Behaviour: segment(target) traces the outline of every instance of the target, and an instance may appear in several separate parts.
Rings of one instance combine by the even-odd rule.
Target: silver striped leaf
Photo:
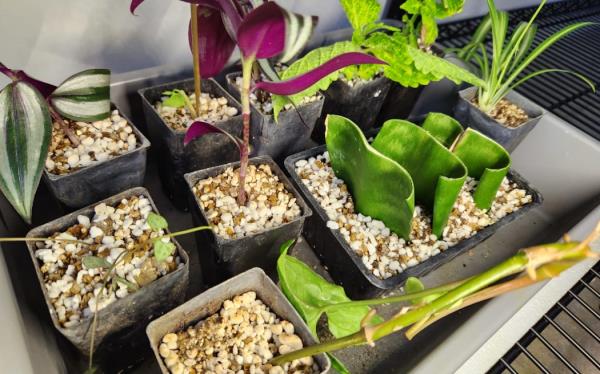
[[[72,120],[90,122],[105,119],[110,115],[110,70],[104,69],[90,69],[78,73],[66,79],[53,93],[50,97],[50,102],[53,108],[62,116]]]
[[[19,214],[27,223],[31,223],[33,200],[40,180],[47,155],[51,136],[51,119],[45,99],[31,84],[21,81],[9,83],[0,93],[0,190]]]
[[[285,18],[286,25],[285,36],[285,49],[281,54],[279,60],[280,63],[285,63],[289,61],[302,51],[310,39],[318,21],[318,17],[314,16],[302,15],[290,12],[283,8],[282,8]]]

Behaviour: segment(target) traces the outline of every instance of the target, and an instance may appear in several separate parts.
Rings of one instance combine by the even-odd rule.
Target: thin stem
[[[198,114],[200,113],[201,80],[200,64],[198,32],[198,5],[194,4],[190,4],[191,14],[191,24],[192,44],[192,48],[194,71],[195,107]]]
[[[246,204],[247,197],[245,187],[245,179],[247,171],[250,141],[250,121],[251,117],[250,104],[250,88],[254,58],[242,58],[242,79],[243,77],[241,96],[243,127],[243,145],[241,150],[241,154],[239,174],[239,185],[237,202],[241,206]]]
[[[209,230],[213,229],[209,226],[199,226],[197,227],[196,227],[171,233],[170,234],[166,234],[156,238],[154,238],[154,240],[158,239],[175,237],[178,236],[188,234],[199,231],[205,230]]]
[[[48,103],[48,108],[51,115],[55,122],[59,124],[63,132],[69,139],[73,146],[75,147],[79,146],[80,142],[78,137],[73,131],[69,125],[55,109],[54,109],[50,103]]]

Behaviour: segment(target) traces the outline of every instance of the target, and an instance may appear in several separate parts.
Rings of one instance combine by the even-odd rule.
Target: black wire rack
[[[600,97],[598,93],[594,93],[588,85],[571,75],[563,74],[548,74],[532,79],[520,86],[517,91],[569,123],[600,141]],[[537,70],[553,68],[575,71],[587,77],[598,86],[600,86],[600,69],[597,64],[600,59],[600,26],[591,26],[579,30],[554,45],[536,59],[521,75],[524,76]],[[600,23],[600,0],[573,0],[547,4],[536,20],[538,30],[534,43],[534,47],[549,36],[563,27],[574,22],[587,21]],[[438,42],[446,48],[460,48],[469,41],[481,18],[476,18],[440,26]],[[536,8],[535,7],[511,11],[509,21],[511,30],[520,22],[529,20]],[[488,52],[491,53],[491,43],[488,43]]]
[[[600,262],[597,262],[593,268],[587,273],[501,358],[489,372],[493,374],[509,373],[600,373]]]

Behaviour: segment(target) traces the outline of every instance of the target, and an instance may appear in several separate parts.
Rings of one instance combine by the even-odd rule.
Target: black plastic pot
[[[210,167],[234,161],[239,158],[239,153],[236,147],[228,137],[222,134],[208,134],[195,140],[184,147],[183,140],[185,135],[185,131],[175,131],[166,124],[153,105],[160,101],[164,91],[176,89],[182,89],[189,93],[194,91],[194,79],[189,79],[143,89],[138,91],[142,99],[146,121],[146,126],[158,156],[159,171],[163,187],[175,206],[180,209],[187,210],[187,189],[183,175],[191,171]],[[225,97],[229,105],[238,109],[238,115],[231,118],[214,124],[241,138],[242,130],[241,105],[213,79],[202,80],[202,91],[217,97]]]
[[[110,357],[110,352],[121,352],[126,349],[134,357],[133,347],[145,349],[134,342],[143,337],[145,326],[153,319],[180,304],[184,301],[188,283],[189,263],[189,257],[176,240],[172,239],[183,262],[184,266],[160,278],[122,299],[117,300],[98,312],[95,346],[98,348],[96,357]],[[54,308],[48,295],[40,268],[40,262],[35,256],[36,247],[34,241],[28,241],[27,245],[52,321],[56,329],[70,341],[83,355],[87,356],[92,332],[90,325],[92,317],[83,320],[76,326],[69,328],[62,327],[59,322]],[[150,200],[153,210],[158,211],[147,190],[141,187],[137,187],[126,191],[35,228],[28,233],[26,237],[46,237],[63,230],[77,223],[77,215],[84,215],[91,218],[94,214],[94,206],[101,203],[113,206],[118,204],[124,198],[143,195]]]
[[[251,134],[252,154],[257,156],[267,155],[279,162],[284,160],[288,156],[311,146],[310,137],[317,121],[321,116],[324,100],[321,96],[320,100],[297,106],[296,110],[292,109],[280,112],[277,123],[272,114],[265,114],[258,108],[251,104]],[[240,100],[240,92],[234,80],[241,75],[237,71],[226,76],[229,91],[236,99]]]
[[[423,89],[423,85],[415,88],[402,86],[396,82],[392,82],[390,88],[375,123],[382,125],[381,124],[390,119],[405,119],[409,117]]]
[[[285,187],[296,199],[301,211],[301,216],[292,221],[274,228],[267,229],[241,238],[233,239],[224,238],[216,234],[211,230],[198,231],[196,235],[204,280],[209,285],[215,284],[231,276],[255,267],[260,267],[269,272],[274,272],[281,245],[290,239],[297,239],[300,235],[305,219],[311,216],[312,212],[287,177],[274,161],[269,156],[261,156],[250,159],[249,163],[254,165],[267,164]],[[236,162],[186,174],[185,178],[187,182],[190,199],[190,204],[195,225],[207,225],[208,221],[203,210],[200,206],[198,197],[194,195],[192,188],[201,180],[220,174],[229,167],[238,168],[240,162]]]
[[[455,108],[455,118],[460,121],[463,125],[474,128],[493,139],[504,147],[507,151],[512,152],[527,135],[537,124],[544,114],[544,109],[528,99],[514,91],[510,91],[506,98],[507,100],[516,105],[525,111],[529,117],[528,121],[516,128],[510,128],[500,123],[482,111],[472,103],[477,91],[477,87],[470,87],[459,92],[459,99]]]
[[[376,125],[376,121],[392,83],[387,77],[379,77],[368,81],[360,81],[351,87],[346,81],[339,79],[333,82],[323,94],[325,98],[322,114],[312,136],[313,140],[321,144],[324,143],[325,128],[324,123],[325,119],[328,114],[337,114],[348,118],[358,125],[364,131],[372,128]]]
[[[59,201],[67,207],[73,209],[82,207],[103,199],[130,188],[143,185],[146,167],[147,151],[150,146],[150,142],[146,138],[120,110],[119,115],[126,120],[132,128],[137,140],[137,147],[133,150],[102,162],[98,162],[68,174],[60,175],[50,173],[44,167],[43,178],[51,192]]]
[[[542,195],[516,172],[511,170],[508,175],[509,179],[532,195],[532,202],[522,207],[515,212],[504,217],[494,224],[481,230],[471,237],[462,241],[457,244],[417,265],[406,269],[401,273],[384,280],[377,277],[365,267],[360,257],[348,244],[339,230],[333,230],[326,227],[328,219],[327,214],[300,179],[295,170],[296,161],[307,159],[322,154],[326,151],[326,146],[320,146],[289,157],[285,160],[285,168],[291,176],[292,181],[304,196],[308,204],[315,213],[306,220],[303,232],[303,236],[319,256],[328,269],[334,280],[343,286],[350,298],[360,299],[376,297],[386,291],[399,287],[411,276],[420,277],[434,270],[438,267],[448,262],[458,255],[474,247],[492,235],[502,227],[522,216],[542,202]]]
[[[204,292],[149,324],[146,331],[157,361],[163,374],[170,373],[159,353],[159,347],[164,336],[169,333],[177,332],[218,312],[224,301],[253,290],[259,299],[279,317],[292,323],[295,328],[295,332],[302,340],[305,346],[317,344],[306,324],[273,281],[260,268],[253,268],[226,281]],[[324,354],[315,355],[315,360],[321,369],[320,373],[328,373],[331,366],[329,358]]]

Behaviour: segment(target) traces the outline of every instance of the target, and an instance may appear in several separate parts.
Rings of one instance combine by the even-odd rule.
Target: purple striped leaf
[[[45,99],[53,93],[56,88],[56,86],[36,79],[30,76],[21,70],[14,70],[10,69],[0,62],[0,72],[10,78],[17,81],[22,81],[26,82],[30,84],[40,92]]]
[[[349,52],[335,57],[316,68],[310,71],[290,79],[276,82],[265,81],[257,82],[254,89],[260,89],[268,92],[272,94],[288,96],[301,92],[313,85],[323,78],[336,71],[352,65],[371,64],[386,64],[385,62],[377,58],[367,54],[359,52]]]
[[[273,2],[268,2],[255,9],[245,16],[237,32],[237,39],[238,45],[243,55],[247,59],[256,58],[260,59],[273,57],[280,54],[284,50],[286,37],[285,33],[286,29],[285,15],[282,9],[278,5]]]
[[[235,43],[226,31],[221,12],[213,8],[202,6],[198,10],[198,46],[200,66],[200,70],[203,77],[209,78],[219,74],[231,56],[235,47]],[[193,52],[192,41],[191,21],[188,32],[189,45]]]
[[[200,121],[194,121],[188,128],[184,137],[184,146],[187,145],[194,140],[208,134],[213,133],[218,133],[226,135],[231,141],[235,143],[239,150],[241,155],[244,145],[242,140],[226,131],[218,127],[208,123]]]

